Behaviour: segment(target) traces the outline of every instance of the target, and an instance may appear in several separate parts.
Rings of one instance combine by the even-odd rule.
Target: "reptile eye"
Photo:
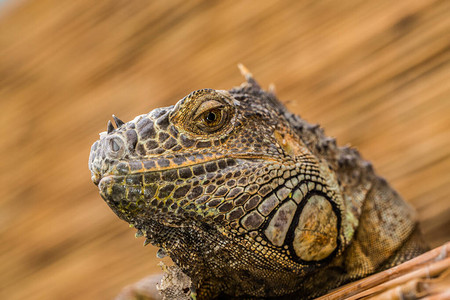
[[[225,122],[226,118],[226,112],[223,110],[219,108],[215,108],[209,110],[202,113],[199,119],[199,125],[200,129],[209,133],[211,133],[221,129]]]
[[[218,135],[223,134],[229,130],[232,127],[235,114],[235,107],[225,92],[214,92],[210,90],[203,91],[197,92],[183,100],[185,100],[171,118],[172,121],[179,124],[195,135]]]
[[[213,112],[209,112],[205,119],[206,122],[214,122],[216,119],[216,114]]]
[[[203,121],[205,125],[213,127],[220,123],[222,118],[222,111],[218,109],[213,109],[213,110],[205,112],[203,115]]]

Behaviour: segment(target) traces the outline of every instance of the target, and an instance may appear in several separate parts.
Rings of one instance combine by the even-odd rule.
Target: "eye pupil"
[[[217,131],[221,129],[225,124],[227,120],[227,111],[221,106],[217,107],[210,107],[209,109],[205,109],[195,120],[199,129],[204,132],[208,133],[212,133]]]
[[[209,122],[213,122],[215,121],[217,117],[215,113],[213,112],[209,112],[206,117],[206,121]]]

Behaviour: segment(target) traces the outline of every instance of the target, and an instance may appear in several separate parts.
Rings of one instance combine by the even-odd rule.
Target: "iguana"
[[[361,158],[356,149],[336,146],[335,138],[327,137],[318,125],[312,125],[288,111],[272,92],[264,91],[245,68],[241,67],[247,82],[229,90],[204,89],[192,92],[172,106],[156,109],[125,123],[113,115],[117,129],[109,122],[106,130],[92,146],[89,161],[89,169],[102,197],[115,213],[138,230],[137,235],[145,235],[146,242],[161,248],[160,254],[167,253],[178,267],[191,279],[190,296],[195,299],[239,299],[243,298],[308,299],[321,295],[333,288],[403,262],[427,250],[418,231],[415,212],[383,179],[375,174],[372,165]]]

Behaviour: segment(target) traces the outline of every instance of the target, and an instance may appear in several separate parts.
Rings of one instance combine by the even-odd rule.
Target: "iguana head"
[[[326,264],[341,251],[345,234],[341,224],[345,208],[337,181],[326,163],[312,154],[288,120],[289,114],[272,93],[265,92],[247,75],[247,82],[229,91],[206,89],[193,92],[170,107],[156,109],[125,123],[114,117],[117,128],[108,123],[108,128],[92,146],[89,165],[94,183],[98,185],[101,195],[116,214],[145,234],[150,242],[165,249],[175,262],[197,283],[226,278],[229,286],[222,288],[228,293],[239,295],[246,293],[255,296],[265,296],[278,294],[297,288],[291,282],[277,283],[278,287],[266,288],[275,283],[265,282],[277,278],[283,280],[284,276],[304,274],[318,266]],[[249,287],[236,287],[248,278],[261,280],[260,286],[250,280]],[[228,276],[237,276],[240,280],[230,280]]]

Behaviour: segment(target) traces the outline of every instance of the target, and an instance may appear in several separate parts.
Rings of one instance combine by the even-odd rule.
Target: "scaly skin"
[[[228,91],[206,89],[193,92],[173,106],[156,109],[125,124],[116,117],[117,130],[109,122],[108,129],[92,147],[89,162],[92,178],[104,200],[119,217],[132,225],[154,245],[160,247],[192,281],[191,292],[198,299],[253,297],[258,298],[312,298],[349,281],[357,279],[407,260],[426,250],[416,229],[415,213],[383,179],[375,175],[370,164],[362,159],[355,149],[336,146],[334,139],[325,137],[321,129],[288,112],[272,93],[264,92],[248,73],[244,73],[248,82]]]

